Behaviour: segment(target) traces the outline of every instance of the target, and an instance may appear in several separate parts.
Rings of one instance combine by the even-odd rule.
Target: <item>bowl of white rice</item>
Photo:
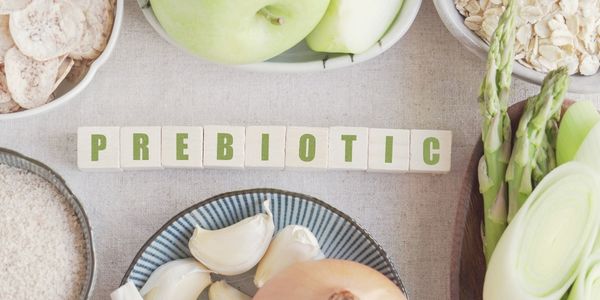
[[[54,300],[84,300],[90,297],[94,283],[95,260],[91,226],[82,205],[70,190],[63,179],[44,164],[9,150],[0,148],[0,235],[0,285],[0,299],[23,300],[37,299]]]

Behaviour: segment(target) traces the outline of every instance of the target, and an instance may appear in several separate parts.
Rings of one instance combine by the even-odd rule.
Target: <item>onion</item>
[[[395,284],[382,274],[367,266],[352,261],[325,259],[326,260],[311,261],[296,263],[275,276],[261,288],[253,299],[258,300],[304,300],[308,299],[321,300],[406,300],[406,296]]]

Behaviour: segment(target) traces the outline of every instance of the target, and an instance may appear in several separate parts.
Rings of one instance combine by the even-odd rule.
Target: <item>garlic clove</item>
[[[258,263],[265,253],[271,241],[274,230],[273,216],[270,210],[270,201],[267,200],[263,202],[265,212],[245,219],[228,227],[217,230],[207,230],[200,227],[196,228],[189,244],[190,251],[194,257],[205,265],[211,270],[222,275],[237,275],[245,272],[251,269]]]
[[[255,285],[260,288],[270,279],[284,269],[297,262],[308,261],[312,260],[323,259],[324,255],[321,250],[317,239],[309,229],[303,226],[297,225],[289,225],[283,229],[276,235],[263,258],[259,263],[254,280]]]
[[[132,282],[129,282],[124,285],[118,289],[111,293],[111,300],[144,300],[135,286]]]
[[[188,300],[196,300],[205,288],[209,286],[212,282],[209,270],[204,266],[192,258],[171,261],[161,266],[153,272],[144,286],[140,291],[145,300],[163,300],[167,299]]]
[[[210,286],[209,293],[209,300],[251,300],[251,297],[245,294],[233,287],[228,284],[224,281],[217,281]]]

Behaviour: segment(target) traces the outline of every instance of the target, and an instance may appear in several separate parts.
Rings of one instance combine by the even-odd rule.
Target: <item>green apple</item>
[[[316,27],[328,8],[329,0],[151,0],[151,6],[155,15],[166,32],[179,44],[193,53],[212,61],[229,64],[243,64],[259,62],[272,58],[292,47],[302,40]]]
[[[315,29],[307,38],[307,43],[312,50],[320,52],[339,53],[351,53],[358,54],[364,52],[377,43],[380,38],[384,35],[397,16],[402,6],[403,0],[331,0],[330,6],[320,23]]]

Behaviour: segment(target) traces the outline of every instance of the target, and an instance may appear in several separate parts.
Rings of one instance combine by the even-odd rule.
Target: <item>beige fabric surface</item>
[[[108,63],[99,72],[89,88],[67,105],[35,117],[0,123],[0,147],[6,147],[45,162],[62,175],[84,204],[94,228],[97,257],[97,284],[93,299],[107,299],[110,292],[117,287],[125,271],[141,245],[165,222],[182,209],[215,194],[242,189],[260,187],[280,188],[312,195],[324,200],[355,218],[378,240],[394,259],[412,299],[448,299],[449,287],[450,252],[455,212],[466,164],[480,131],[476,95],[485,64],[466,50],[449,34],[439,19],[431,0],[425,0],[415,24],[399,44],[378,58],[351,68],[317,74],[267,74],[246,72],[201,61],[177,49],[161,39],[146,22],[135,0],[126,0],[124,21],[118,45]],[[76,131],[78,126],[95,125],[203,125],[207,124],[329,126],[341,125],[370,127],[448,129],[454,132],[453,171],[444,176],[371,174],[356,172],[327,172],[317,173],[291,172],[200,170],[194,171],[178,170],[114,173],[82,173],[76,169]],[[537,87],[515,80],[513,102],[535,93]],[[572,97],[600,101],[600,95]]]

